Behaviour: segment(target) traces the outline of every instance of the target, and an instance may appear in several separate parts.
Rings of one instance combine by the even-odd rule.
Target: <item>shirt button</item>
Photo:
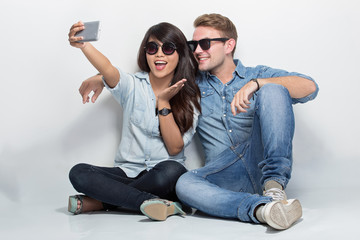
[[[230,128],[229,132],[231,133],[232,131]]]
[[[226,114],[222,115],[225,117],[226,117]]]
[[[222,96],[222,99],[225,99],[225,96]]]

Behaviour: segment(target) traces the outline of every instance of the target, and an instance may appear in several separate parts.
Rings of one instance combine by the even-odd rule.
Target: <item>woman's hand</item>
[[[187,80],[185,79],[183,79],[177,82],[173,85],[165,89],[161,92],[158,95],[158,100],[160,101],[164,101],[169,102],[171,98],[175,96],[181,89],[184,85]]]
[[[86,42],[77,42],[83,39],[83,37],[79,36],[80,37],[76,37],[75,34],[80,31],[85,29],[84,23],[81,21],[78,22],[72,25],[68,34],[70,45],[77,48],[83,48],[86,46]]]

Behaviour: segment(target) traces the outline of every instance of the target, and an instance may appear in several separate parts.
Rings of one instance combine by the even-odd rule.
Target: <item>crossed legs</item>
[[[74,166],[69,173],[69,178],[76,191],[86,194],[82,201],[87,202],[83,206],[84,211],[89,211],[119,207],[139,212],[141,203],[146,200],[159,197],[173,200],[177,200],[175,192],[175,185],[179,176],[183,174],[187,170],[182,165],[174,161],[163,161],[149,171],[143,171],[135,178],[131,178],[127,177],[124,171],[116,167],[112,168],[104,167],[99,167],[87,164],[79,164]]]

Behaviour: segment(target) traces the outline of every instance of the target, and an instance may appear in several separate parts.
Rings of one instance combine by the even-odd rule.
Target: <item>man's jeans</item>
[[[254,210],[258,205],[270,202],[272,198],[262,196],[263,187],[266,181],[275,180],[285,188],[290,178],[292,165],[292,142],[294,130],[294,117],[291,98],[287,89],[280,85],[272,84],[268,84],[259,89],[256,102],[254,119],[252,131],[250,138],[245,142],[236,146],[232,146],[213,159],[209,159],[206,163],[204,167],[188,172],[181,176],[176,185],[176,191],[179,198],[183,203],[210,215],[226,218],[236,218],[245,222],[253,222],[258,223],[258,221],[254,216]]]

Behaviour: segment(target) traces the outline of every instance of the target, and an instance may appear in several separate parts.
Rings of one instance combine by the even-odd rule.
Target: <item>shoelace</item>
[[[266,196],[270,197],[275,201],[279,201],[288,199],[287,198],[285,193],[286,192],[282,190],[277,188],[272,188],[267,190],[265,190],[263,195]]]

